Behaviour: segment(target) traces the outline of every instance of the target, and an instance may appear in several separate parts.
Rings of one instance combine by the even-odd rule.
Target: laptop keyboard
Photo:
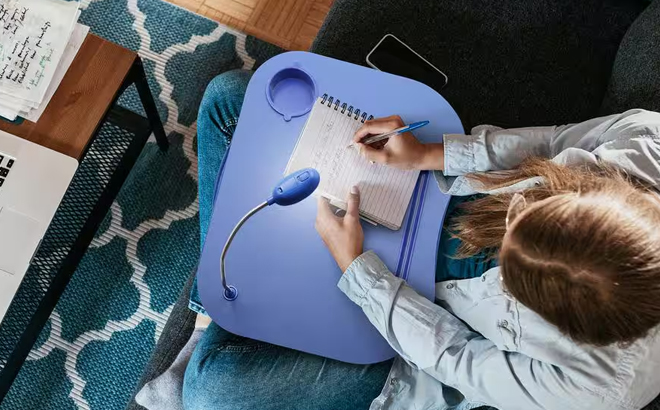
[[[9,176],[11,170],[15,163],[15,158],[9,156],[4,154],[0,153],[0,188],[3,186],[6,180]]]

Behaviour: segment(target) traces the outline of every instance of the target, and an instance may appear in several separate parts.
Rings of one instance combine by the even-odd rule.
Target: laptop
[[[4,132],[0,130],[0,321],[4,317],[11,302],[72,179],[79,164],[75,159]]]

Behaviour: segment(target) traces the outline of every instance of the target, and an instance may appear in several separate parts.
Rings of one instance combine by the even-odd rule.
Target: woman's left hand
[[[356,258],[362,254],[363,250],[363,246],[364,236],[359,216],[359,192],[357,187],[353,187],[350,192],[347,201],[347,209],[344,217],[338,217],[332,212],[329,202],[326,198],[319,197],[318,204],[318,209],[315,227],[343,273]]]

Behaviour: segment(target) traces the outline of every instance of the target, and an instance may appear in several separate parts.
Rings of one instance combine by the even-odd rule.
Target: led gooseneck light
[[[250,211],[239,221],[230,234],[224,246],[221,256],[220,267],[224,298],[231,302],[238,297],[238,290],[233,286],[227,284],[225,270],[225,258],[228,250],[234,238],[239,230],[246,221],[261,210],[271,205],[276,204],[282,206],[286,206],[296,204],[311,195],[319,185],[320,177],[318,171],[312,168],[306,168],[295,172],[287,176],[280,181],[273,190],[270,198]]]

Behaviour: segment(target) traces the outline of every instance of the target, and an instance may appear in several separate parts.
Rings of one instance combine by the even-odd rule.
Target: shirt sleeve
[[[472,400],[500,408],[528,410],[566,408],[565,401],[569,398],[585,404],[585,408],[593,408],[587,404],[599,404],[599,399],[569,379],[559,368],[530,358],[519,353],[498,350],[494,343],[468,328],[465,324],[447,311],[418,294],[401,279],[394,276],[373,252],[366,252],[355,260],[340,280],[338,286],[353,302],[360,306],[370,321],[402,358],[415,368],[422,371],[441,382],[460,391]]]
[[[566,158],[573,159],[601,160],[624,169],[630,173],[656,186],[660,186],[660,113],[637,109],[633,109],[620,114],[597,118],[580,123],[560,126],[508,129],[486,126],[474,128],[472,135],[446,134],[444,138],[445,164],[443,172],[435,174],[441,189],[446,193],[462,195],[474,193],[479,191],[466,186],[470,183],[460,176],[473,172],[500,171],[514,169],[526,158],[533,156],[557,159],[564,163]]]

